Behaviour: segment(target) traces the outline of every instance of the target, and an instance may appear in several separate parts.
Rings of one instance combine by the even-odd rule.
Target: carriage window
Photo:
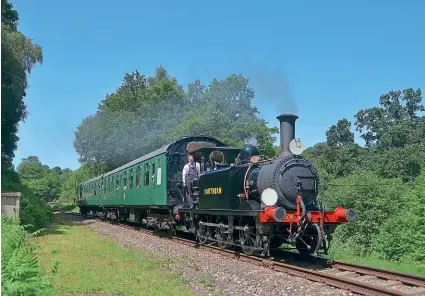
[[[125,170],[123,177],[123,190],[126,190],[127,180],[127,173]]]
[[[116,177],[116,191],[119,191],[119,184],[120,186],[119,182],[120,184],[119,176],[118,174]]]
[[[96,184],[94,184],[94,190],[93,188],[94,192],[94,196],[98,195],[97,194],[97,191]]]
[[[98,195],[101,195],[102,192],[101,187],[101,183],[98,183],[97,185],[98,191]]]
[[[136,182],[136,188],[140,188],[140,183],[141,171],[141,167],[139,166],[137,167]]]
[[[161,164],[160,160],[158,161],[157,176],[156,184],[157,186],[161,185],[162,179]]]
[[[149,186],[149,165],[150,164],[146,163],[144,169],[144,186],[147,186],[145,187]]]
[[[134,168],[130,169],[129,178],[129,189],[131,190],[133,186],[133,169]]]
[[[151,175],[152,181],[151,180],[152,184],[155,184],[155,165],[156,167],[155,163],[152,163],[152,173]]]

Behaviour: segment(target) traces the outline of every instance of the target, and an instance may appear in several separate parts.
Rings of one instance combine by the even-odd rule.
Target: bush
[[[4,167],[2,167],[2,186],[2,191],[21,192],[20,209],[20,220],[23,225],[28,225],[29,230],[34,231],[46,227],[53,217],[52,209],[44,202],[36,198],[32,191],[26,186],[21,183],[20,179],[18,174],[12,170]]]
[[[406,206],[406,200],[408,193],[408,187],[402,183],[400,179],[387,180],[370,172],[358,173],[328,183],[328,187],[321,197],[328,209],[341,205],[348,208],[354,208],[358,214],[357,222],[344,224],[337,227],[334,238],[334,247],[340,248],[344,248],[344,252],[350,249],[351,255],[360,256],[367,256],[373,253],[373,247],[376,245],[375,241],[381,232],[382,227],[392,218],[399,215]],[[397,231],[405,231],[402,228]]]
[[[3,295],[12,296],[24,295],[27,296],[50,295],[51,292],[49,280],[46,276],[42,276],[37,259],[34,253],[34,246],[28,243],[26,239],[33,236],[37,235],[38,233],[29,234],[25,229],[26,227],[19,225],[20,221],[16,218],[9,218],[2,214],[1,220],[2,230],[1,228],[2,244],[2,281],[1,286]]]
[[[52,208],[53,211],[70,211],[74,210],[77,206],[74,204],[60,203],[56,203]]]
[[[393,261],[416,262],[424,264],[425,260],[425,219],[424,215],[425,211],[425,168],[416,180],[415,185],[409,192],[405,200],[405,206],[387,220],[376,239],[373,248],[376,251],[378,258]]]

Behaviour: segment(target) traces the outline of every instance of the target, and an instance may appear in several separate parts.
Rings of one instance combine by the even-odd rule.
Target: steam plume
[[[297,107],[295,102],[289,92],[289,87],[287,81],[282,73],[276,70],[272,71],[267,70],[263,67],[256,67],[248,73],[248,76],[257,96],[255,97],[271,102],[278,112],[276,113],[288,113],[297,114]]]

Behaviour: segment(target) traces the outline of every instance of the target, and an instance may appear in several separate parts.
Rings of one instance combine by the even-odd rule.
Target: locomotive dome
[[[247,163],[250,159],[252,156],[259,155],[259,152],[257,147],[251,144],[246,144],[241,150],[237,158],[237,160],[241,163]]]

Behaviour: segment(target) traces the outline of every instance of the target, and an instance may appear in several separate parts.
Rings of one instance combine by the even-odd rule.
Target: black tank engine
[[[195,206],[184,206],[176,212],[174,220],[187,227],[188,231],[195,233],[200,243],[217,242],[220,247],[239,246],[247,254],[268,254],[271,249],[278,247],[283,243],[295,245],[299,252],[306,254],[316,253],[321,247],[327,253],[326,236],[333,232],[337,224],[354,221],[356,217],[354,210],[339,207],[332,211],[326,211],[317,204],[319,181],[318,171],[311,162],[300,155],[304,148],[302,142],[295,138],[295,122],[299,117],[292,114],[283,114],[277,117],[280,122],[280,156],[269,159],[262,157],[255,146],[248,144],[241,149],[229,147],[203,147],[190,153],[202,164]]]

